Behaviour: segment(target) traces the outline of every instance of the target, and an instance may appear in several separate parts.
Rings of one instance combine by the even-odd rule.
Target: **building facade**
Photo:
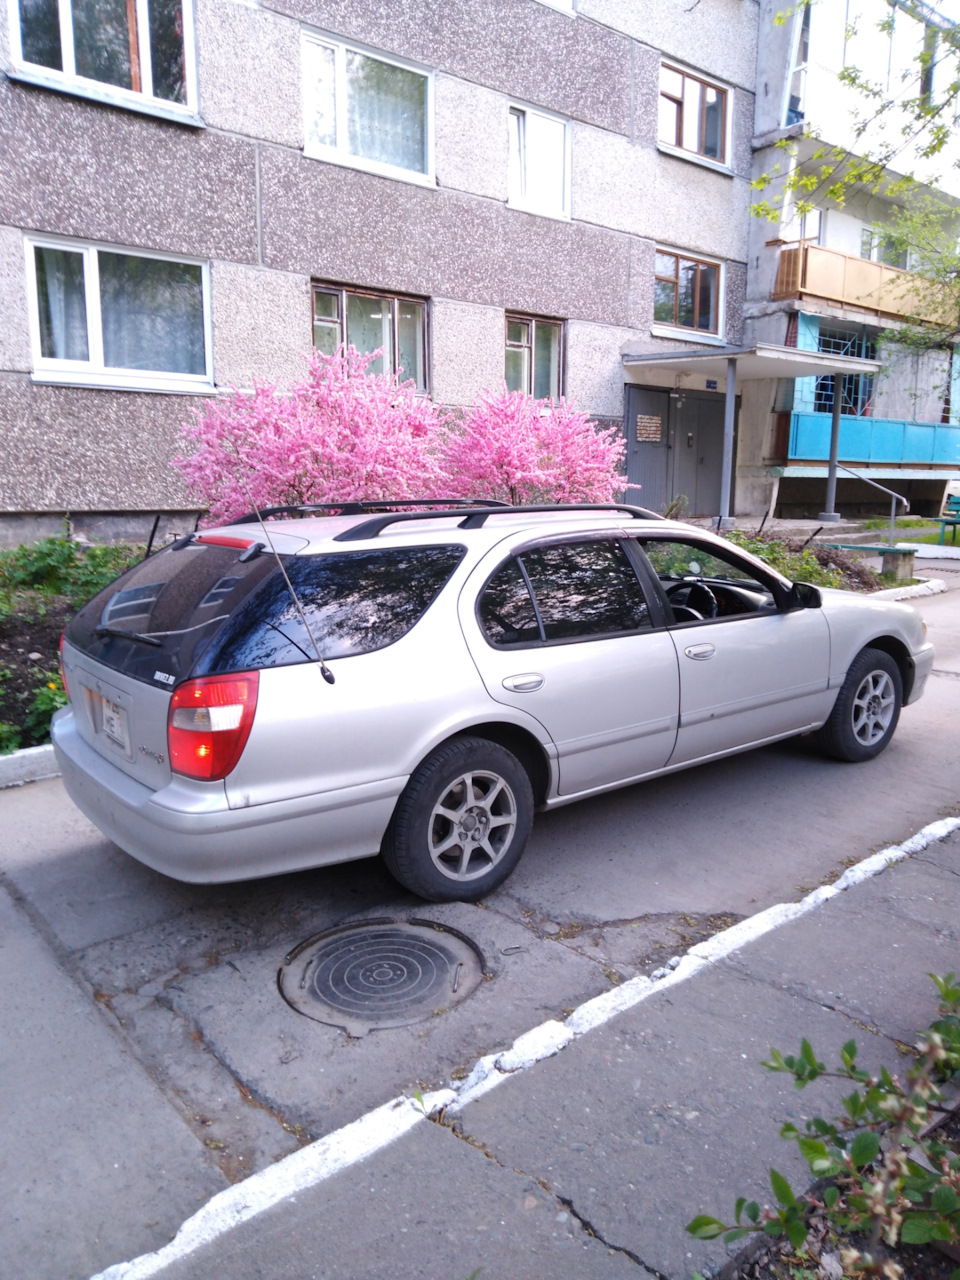
[[[722,379],[683,371],[683,352],[723,353],[756,341],[817,351],[822,338],[812,316],[851,325],[850,306],[783,291],[778,273],[788,237],[750,217],[751,179],[802,107],[786,91],[797,71],[801,28],[776,26],[770,0],[392,0],[0,0],[0,542],[72,527],[92,537],[143,535],[158,511],[168,528],[183,528],[196,513],[170,460],[180,450],[180,428],[206,396],[261,380],[283,387],[296,380],[313,345],[330,352],[342,341],[373,352],[440,405],[464,406],[503,382],[539,396],[562,395],[603,423],[623,423],[628,445],[628,480],[653,507],[683,494],[689,514],[716,515],[720,499],[725,402]],[[765,511],[779,486],[784,504],[806,501],[786,470],[821,465],[803,433],[819,396],[815,376],[789,398],[781,379],[740,383],[733,503],[739,512]],[[643,365],[645,356],[675,357],[670,369]],[[825,235],[844,225],[828,211]]]
[[[425,4],[420,0],[271,0],[10,0],[0,15],[0,332],[0,513],[6,542],[25,529],[60,529],[64,512],[92,535],[143,523],[156,510],[183,519],[191,503],[169,461],[197,398],[262,379],[283,386],[296,378],[313,343],[328,351],[340,340],[375,349],[439,403],[457,407],[504,381],[540,395],[562,394],[600,420],[624,420],[622,345],[739,341],[745,288],[758,7],[754,1],[518,0]]]

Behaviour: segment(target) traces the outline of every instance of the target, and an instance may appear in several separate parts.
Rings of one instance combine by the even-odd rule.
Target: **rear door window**
[[[478,620],[489,642],[497,647],[522,644],[559,642],[636,632],[652,625],[648,606],[636,574],[620,541],[597,541],[541,547],[527,551],[502,565],[487,583],[478,603]]]

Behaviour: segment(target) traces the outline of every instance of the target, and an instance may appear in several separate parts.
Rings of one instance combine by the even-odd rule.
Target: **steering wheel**
[[[718,601],[712,590],[702,582],[696,581],[690,582],[683,580],[671,584],[665,588],[668,599],[673,603],[673,596],[685,590],[686,594],[682,600],[683,605],[697,611],[705,618],[716,618],[718,614]]]

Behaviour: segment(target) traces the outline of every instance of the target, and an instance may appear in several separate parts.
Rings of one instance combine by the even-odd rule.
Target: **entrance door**
[[[686,497],[686,516],[716,516],[720,510],[724,409],[724,397],[718,393],[683,391],[678,395],[664,390],[626,386],[627,484],[641,486],[640,504],[654,510],[662,510],[673,498]]]

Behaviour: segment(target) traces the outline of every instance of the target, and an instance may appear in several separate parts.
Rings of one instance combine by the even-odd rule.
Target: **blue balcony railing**
[[[907,464],[934,464],[960,466],[960,426],[842,415],[840,425],[839,460],[866,463]],[[793,412],[790,418],[789,459],[829,460],[831,417],[829,413]]]

